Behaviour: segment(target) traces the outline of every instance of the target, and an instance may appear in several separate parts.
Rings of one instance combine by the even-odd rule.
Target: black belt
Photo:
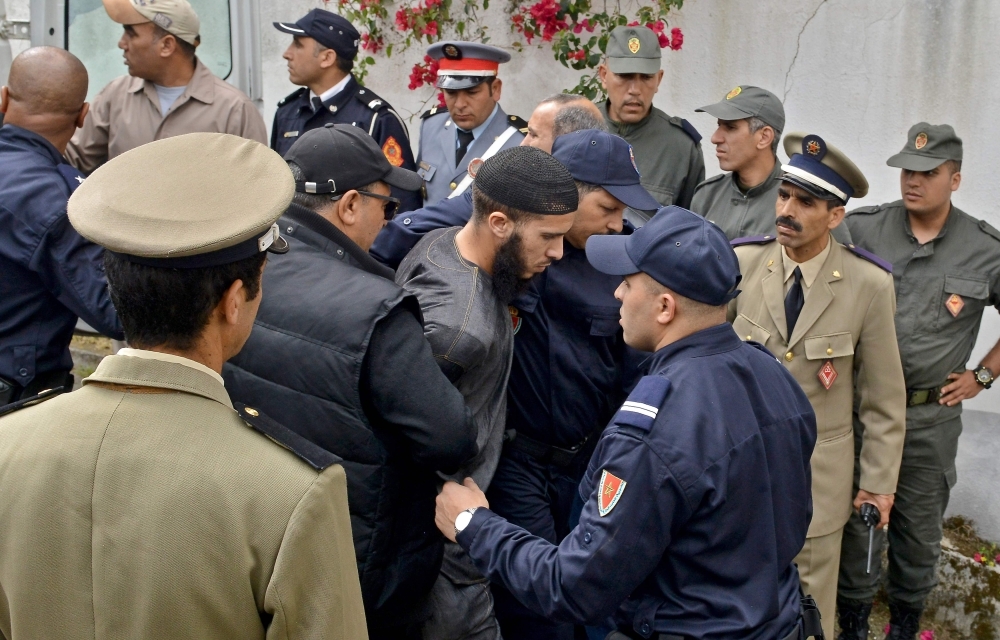
[[[593,434],[571,448],[561,448],[538,441],[512,429],[507,429],[504,434],[504,444],[511,449],[523,453],[532,457],[544,464],[550,464],[562,468],[570,467],[577,456],[591,438]]]
[[[906,395],[907,399],[906,406],[909,407],[921,405],[936,402],[941,398],[941,387],[929,389],[906,389]]]

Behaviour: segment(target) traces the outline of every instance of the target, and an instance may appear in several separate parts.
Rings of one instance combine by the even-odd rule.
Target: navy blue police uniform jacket
[[[284,156],[298,138],[307,131],[329,124],[349,124],[363,129],[376,140],[392,165],[414,171],[416,167],[407,129],[401,118],[389,104],[369,89],[360,85],[352,75],[344,89],[316,109],[310,99],[310,90],[304,86],[280,101],[273,122],[270,148]],[[423,204],[419,192],[411,192],[393,188],[392,195],[401,201],[399,212],[410,211],[418,208]]]
[[[7,123],[0,128],[0,270],[3,276],[0,280],[0,376],[22,387],[26,386],[39,374],[73,369],[69,346],[78,316],[106,336],[123,339],[122,329],[111,300],[103,270],[103,249],[80,236],[70,224],[67,215],[67,202],[70,195],[84,179],[83,175],[69,164],[52,144],[38,134]]]
[[[532,535],[486,509],[479,509],[457,539],[486,577],[503,584],[524,606],[549,619],[604,625],[610,623],[648,638],[656,632],[706,639],[771,639],[783,637],[796,626],[799,614],[799,578],[792,560],[803,546],[812,511],[809,462],[816,438],[815,416],[804,393],[780,363],[760,345],[743,343],[727,323],[688,336],[657,351],[650,360],[651,375],[642,378],[602,435],[579,489],[584,505],[578,526],[557,546]]]
[[[371,255],[391,268],[396,269],[408,253],[424,235],[436,229],[465,225],[470,218],[473,210],[471,187],[455,198],[445,198],[428,206],[396,216],[380,231],[370,250]]]

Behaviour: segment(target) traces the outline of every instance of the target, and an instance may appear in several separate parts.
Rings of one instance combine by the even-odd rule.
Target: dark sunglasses
[[[390,196],[386,196],[362,190],[356,190],[359,194],[385,201],[383,208],[384,220],[391,221],[397,212],[400,204],[400,200]],[[336,201],[343,197],[343,194],[339,194],[331,196],[331,200]]]

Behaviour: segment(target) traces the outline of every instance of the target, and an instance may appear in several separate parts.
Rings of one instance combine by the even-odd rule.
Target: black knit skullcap
[[[474,177],[474,186],[486,196],[498,203],[523,212],[546,215],[564,215],[576,211],[578,207],[578,192],[574,179],[567,169],[550,154],[533,147],[517,146],[499,152],[484,162]]]

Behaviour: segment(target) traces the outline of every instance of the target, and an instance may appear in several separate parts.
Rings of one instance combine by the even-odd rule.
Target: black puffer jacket
[[[278,222],[291,251],[270,258],[263,277],[263,298],[252,334],[240,354],[224,367],[225,384],[232,398],[252,406],[344,459],[358,568],[369,625],[393,626],[417,615],[414,608],[428,592],[439,570],[443,539],[434,524],[435,470],[453,471],[476,452],[474,427],[461,395],[441,373],[424,338],[417,301],[392,281],[392,271],[376,262],[328,221],[294,204]]]

